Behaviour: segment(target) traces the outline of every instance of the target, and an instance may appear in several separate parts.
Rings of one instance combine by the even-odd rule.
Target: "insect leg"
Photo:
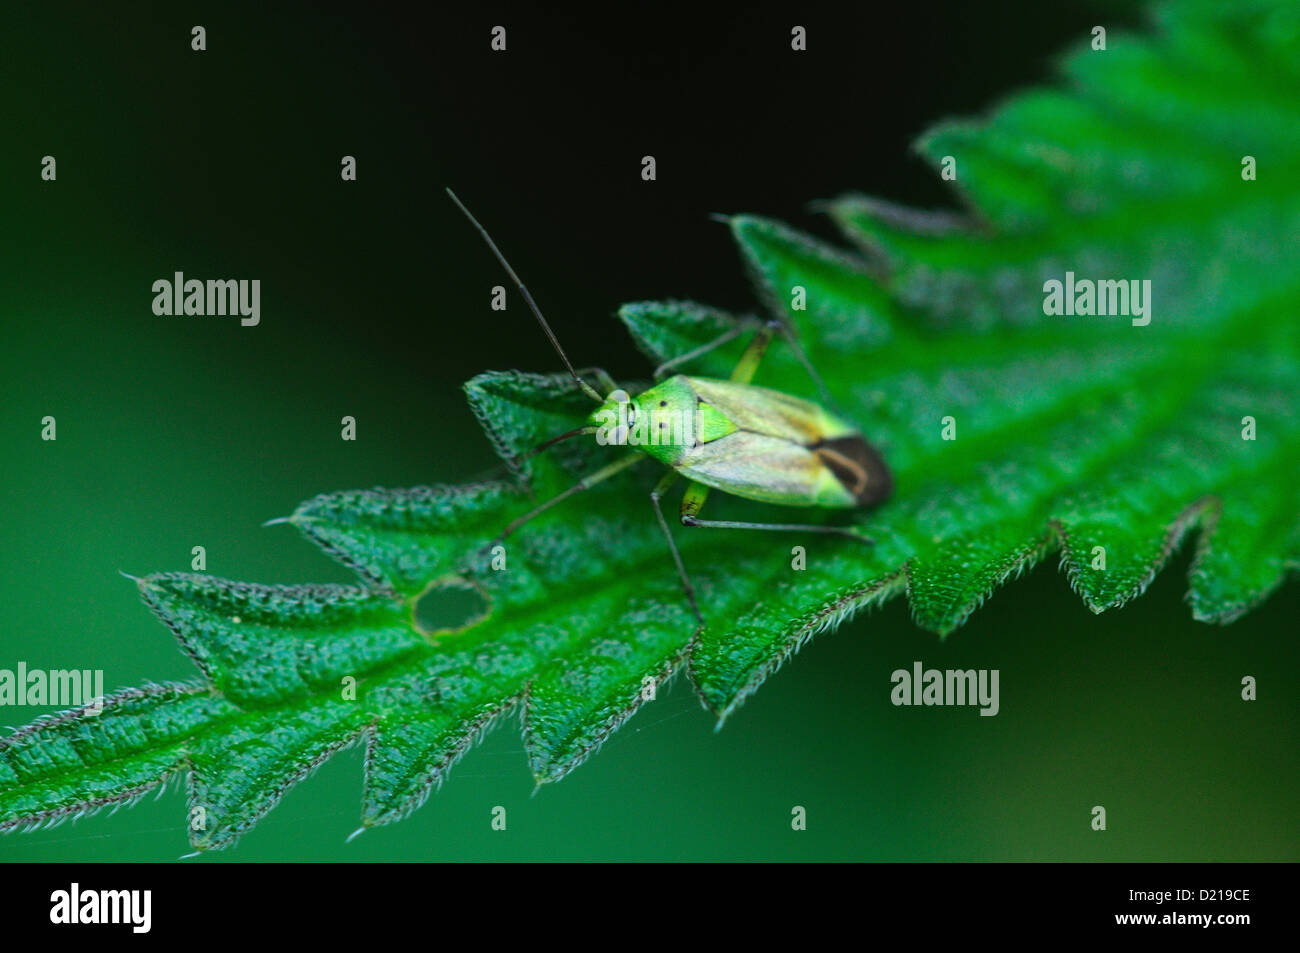
[[[756,353],[745,352],[731,379],[747,384],[752,378],[773,334],[779,334],[787,344],[816,387],[823,401],[833,406],[837,403],[798,342],[794,332],[787,322],[779,319],[773,319],[766,322],[750,346]],[[657,381],[670,369],[686,363],[725,344],[739,336],[748,329],[749,325],[739,324],[712,341],[668,360],[658,366],[653,373]],[[748,376],[739,380],[736,374],[741,372],[743,367]],[[746,367],[746,361],[752,363],[751,367]]]
[[[688,362],[725,344],[739,336],[747,329],[743,324],[732,328],[713,340],[676,357],[670,359],[659,365],[654,372],[654,379],[659,380],[667,370]]]
[[[618,388],[618,384],[607,371],[602,368],[597,367],[585,368],[583,372],[589,374],[596,378],[598,384],[607,395]]]
[[[814,383],[822,400],[830,406],[835,407],[837,403],[830,393],[824,382],[801,347],[798,343],[793,331],[787,323],[783,321],[774,322],[779,332]]]
[[[710,487],[697,482],[690,482],[682,498],[680,509],[680,517],[683,525],[693,525],[687,520],[694,520],[707,498]]]
[[[779,319],[774,319],[765,323],[742,356],[731,376],[731,380],[738,383],[750,383],[760,363],[773,336],[778,333],[790,347],[796,358],[806,371],[817,388],[822,400],[834,407],[836,402],[798,342],[788,323]]]
[[[691,483],[683,497],[680,513],[681,524],[688,527],[799,532],[805,532],[845,536],[871,544],[873,540],[850,528],[810,524],[788,524],[703,520],[699,519],[697,515],[707,497],[709,488],[699,483]]]
[[[560,434],[541,443],[515,458],[515,464],[522,463],[541,453],[559,443],[578,436],[597,434],[598,427],[583,427]]]
[[[662,497],[680,477],[676,471],[669,470],[653,489],[650,495],[659,524],[668,543],[682,586],[692,610],[702,627],[704,622],[696,600],[694,587],[689,578],[662,510],[660,503]]]
[[[541,504],[529,512],[511,522],[485,549],[489,549],[508,537],[521,526],[561,502],[577,493],[597,485],[636,463],[648,458],[638,452],[616,461],[582,478],[572,486]]]
[[[771,340],[777,329],[777,323],[769,322],[760,329],[745,350],[732,373],[730,380],[735,383],[748,384],[753,378]]]

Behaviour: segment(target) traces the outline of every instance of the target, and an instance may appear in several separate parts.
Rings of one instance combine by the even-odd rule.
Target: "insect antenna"
[[[522,295],[572,377],[586,394],[598,403],[603,404],[605,400],[591,385],[580,376],[562,348],[556,336],[526,287],[517,275],[486,230],[477,220],[451,189],[446,190],[451,199],[481,235]]]

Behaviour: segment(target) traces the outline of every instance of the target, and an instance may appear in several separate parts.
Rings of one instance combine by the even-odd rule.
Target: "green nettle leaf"
[[[1196,618],[1224,624],[1252,608],[1300,565],[1300,347],[1294,314],[1300,275],[1300,7],[1279,1],[1176,6],[1151,40],[1111,35],[1105,52],[1084,48],[1065,59],[1068,92],[1032,91],[1006,102],[984,121],[941,124],[918,144],[935,166],[952,168],[967,214],[910,211],[873,198],[845,197],[825,206],[855,251],[834,248],[765,219],[740,215],[730,225],[770,316],[787,319],[837,405],[884,454],[896,476],[896,494],[876,511],[847,515],[877,542],[677,529],[708,625],[698,633],[648,501],[657,467],[637,467],[552,509],[494,550],[490,544],[508,522],[626,450],[579,438],[524,461],[525,450],[578,425],[591,406],[563,375],[484,373],[467,384],[469,402],[516,478],[482,485],[327,493],[301,505],[289,522],[360,576],[359,586],[255,586],[184,573],[144,577],[139,591],[198,666],[202,681],[120,692],[96,716],[74,711],[30,725],[0,743],[0,827],[31,826],[126,801],[188,770],[190,839],[197,848],[226,847],[275,804],[282,792],[343,745],[365,741],[364,826],[382,825],[410,813],[496,718],[522,705],[527,760],[538,783],[559,779],[597,748],[668,677],[682,668],[720,724],[805,641],[864,607],[906,593],[919,626],[949,634],[1004,581],[1054,553],[1082,600],[1098,613],[1138,596],[1185,536],[1197,539],[1189,599]],[[759,323],[684,301],[627,305],[619,314],[653,365],[690,353],[734,327]],[[1046,314],[1047,282],[1068,280],[1151,282],[1134,315]],[[817,391],[791,348],[778,340],[755,382],[816,399]],[[713,493],[711,517],[840,521],[846,514],[778,510]],[[697,376],[727,376],[748,334],[684,363]],[[423,622],[451,594],[483,603],[464,627]],[[806,569],[792,569],[793,545],[806,548]]]

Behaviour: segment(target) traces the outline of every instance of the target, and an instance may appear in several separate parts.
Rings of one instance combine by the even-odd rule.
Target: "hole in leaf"
[[[425,636],[452,634],[482,622],[490,612],[490,603],[485,592],[475,584],[456,576],[448,576],[433,581],[416,599],[412,608],[413,625]]]

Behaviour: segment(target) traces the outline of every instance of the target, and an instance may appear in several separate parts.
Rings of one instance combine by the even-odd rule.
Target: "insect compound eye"
[[[629,427],[634,423],[636,414],[636,406],[631,401],[630,395],[624,390],[620,389],[616,389],[609,395],[609,399],[620,405],[620,409],[625,415],[626,421]]]

